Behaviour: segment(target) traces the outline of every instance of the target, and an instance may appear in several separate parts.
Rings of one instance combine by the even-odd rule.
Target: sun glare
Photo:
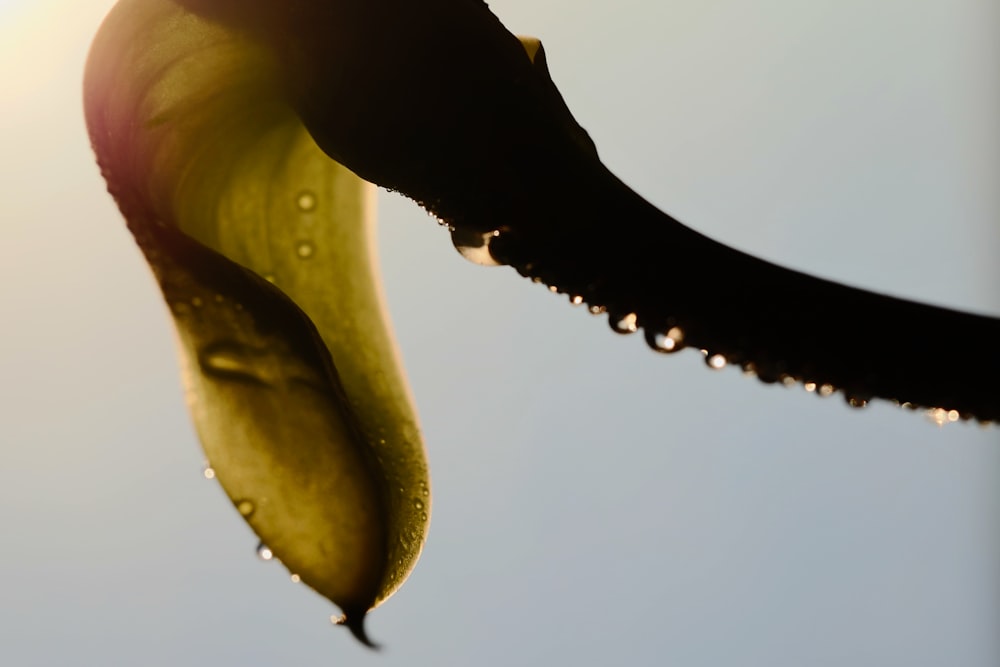
[[[100,18],[114,2],[77,3],[67,0],[0,0],[0,79],[4,85],[0,98],[8,108],[27,97],[32,97],[66,65],[69,58],[80,58],[80,52],[91,39],[99,24]]]

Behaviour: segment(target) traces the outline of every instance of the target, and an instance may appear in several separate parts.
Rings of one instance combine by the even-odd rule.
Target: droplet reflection
[[[315,252],[315,247],[311,242],[303,240],[299,242],[296,247],[296,253],[300,258],[305,259],[311,258]]]
[[[493,256],[490,251],[490,243],[501,234],[498,229],[485,232],[471,231],[452,227],[451,232],[452,243],[461,256],[472,263],[482,266],[498,266],[502,265]]]
[[[706,363],[712,370],[722,370],[727,364],[727,360],[725,356],[721,354],[713,354],[706,357]]]
[[[609,315],[609,323],[613,331],[620,334],[629,334],[634,333],[638,330],[636,313],[628,313],[621,316]]]
[[[240,500],[236,505],[238,512],[245,518],[249,518],[253,513],[255,509],[254,503],[249,500]]]
[[[869,404],[869,400],[865,397],[854,395],[846,395],[845,399],[848,405],[853,408],[866,408]]]
[[[647,329],[646,336],[646,340],[649,346],[657,352],[666,353],[671,353],[676,352],[683,348],[684,334],[683,330],[679,327],[674,326],[665,332],[652,332]]]
[[[304,190],[297,195],[296,204],[299,209],[304,212],[308,212],[313,211],[316,207],[317,200],[314,194],[308,190]]]

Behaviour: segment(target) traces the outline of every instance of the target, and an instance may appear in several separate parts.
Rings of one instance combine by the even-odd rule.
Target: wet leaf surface
[[[92,48],[86,74],[85,103],[91,139],[108,185],[155,274],[174,317],[189,404],[210,465],[240,514],[291,572],[342,608],[353,631],[362,639],[364,613],[393,593],[407,576],[419,555],[429,522],[428,472],[417,422],[384,309],[373,252],[374,188],[323,154],[285,103],[270,54],[244,37],[192,15],[167,0],[125,0],[108,16]]]

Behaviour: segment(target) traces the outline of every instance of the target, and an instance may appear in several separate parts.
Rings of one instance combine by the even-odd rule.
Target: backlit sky
[[[1000,430],[955,423],[943,428],[879,402],[862,412],[794,389],[763,386],[732,369],[712,374],[694,352],[663,358],[507,269],[485,269],[461,260],[443,231],[409,202],[383,193],[380,203],[381,256],[390,308],[422,420],[434,485],[434,516],[425,553],[406,586],[370,618],[369,632],[387,648],[375,655],[329,624],[330,604],[289,580],[281,566],[254,558],[255,540],[215,483],[202,478],[200,452],[183,405],[167,310],[93,164],[83,125],[80,88],[86,49],[111,1],[0,1],[0,476],[0,665],[38,665],[452,665],[928,666],[996,667],[1000,650]],[[894,294],[1000,316],[1000,8],[994,0],[753,0],[749,2],[496,0],[489,4],[513,31],[542,37],[553,76],[607,163],[640,193],[705,234],[787,265]]]

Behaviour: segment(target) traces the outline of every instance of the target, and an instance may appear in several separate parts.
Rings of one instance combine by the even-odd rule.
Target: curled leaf
[[[273,53],[243,34],[194,15],[170,0],[122,0],[108,16],[93,45],[86,70],[85,105],[89,133],[104,177],[157,279],[175,320],[189,405],[210,466],[238,511],[272,552],[299,579],[340,606],[351,630],[364,642],[364,614],[394,592],[410,572],[422,547],[429,519],[429,478],[415,413],[387,322],[373,255],[374,188],[323,154],[288,103]]]

